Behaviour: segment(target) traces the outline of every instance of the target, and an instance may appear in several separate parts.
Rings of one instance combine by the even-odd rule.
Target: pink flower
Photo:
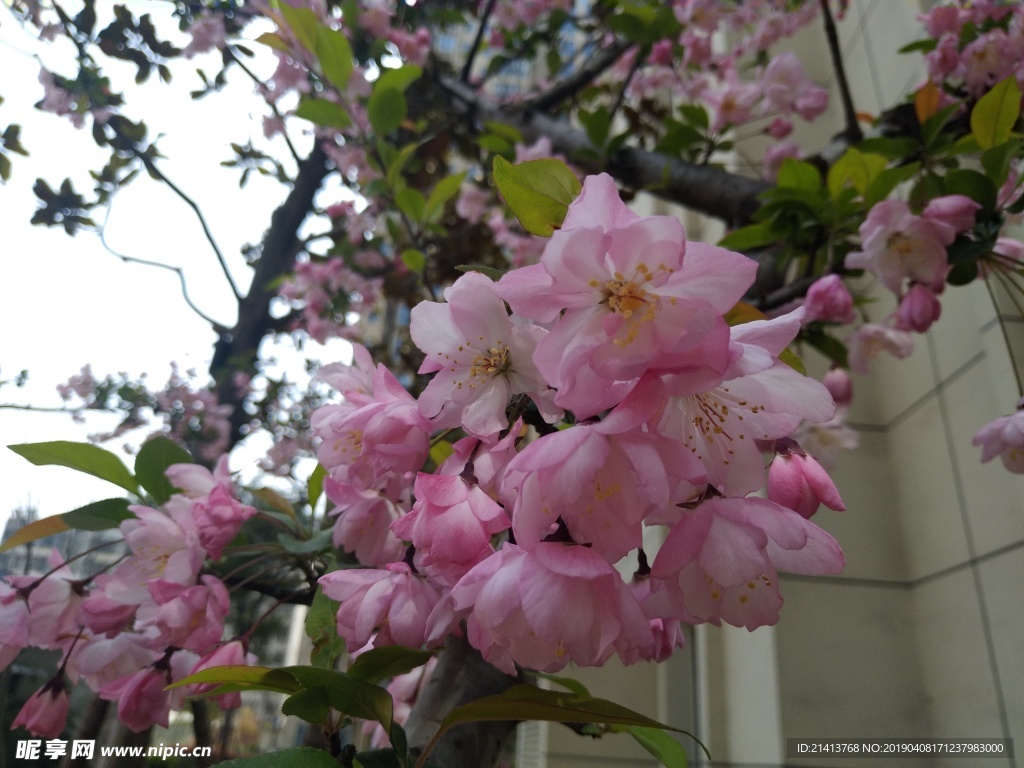
[[[853,393],[852,379],[844,369],[835,367],[829,370],[822,378],[822,382],[832,397],[837,407],[844,407],[849,406],[852,401]]]
[[[863,251],[847,254],[845,266],[851,269],[867,269],[877,276],[886,288],[899,296],[905,279],[923,284],[937,294],[943,289],[948,267],[946,248],[953,240],[949,225],[917,217],[910,213],[907,204],[895,198],[878,203],[872,208],[859,230]]]
[[[30,619],[28,604],[19,590],[0,580],[0,644],[7,647],[23,648],[29,644],[29,623]]]
[[[547,672],[555,672],[570,662],[588,666],[602,665],[615,652],[632,661],[639,649],[653,647],[653,636],[639,604],[613,567],[589,548],[555,543],[541,543],[529,551],[509,544],[468,572],[452,590],[448,599],[457,616],[468,614],[468,639],[488,661],[509,674],[515,674],[514,663]]]
[[[777,176],[780,167],[783,161],[787,158],[799,158],[801,154],[801,149],[799,145],[791,141],[783,141],[768,148],[765,152],[763,159],[762,177],[768,180],[774,180]]]
[[[133,675],[149,666],[159,658],[161,654],[145,646],[146,639],[140,634],[131,632],[123,632],[108,638],[84,638],[77,643],[71,657],[68,669],[81,677],[91,689],[98,690],[119,681],[124,681]]]
[[[169,653],[148,668],[140,670],[127,678],[115,681],[102,688],[99,693],[102,698],[118,702],[118,719],[130,729],[138,733],[155,724],[168,728],[170,710],[179,708],[188,691],[185,687],[165,690],[170,684],[187,676],[195,666],[198,659],[197,654],[187,651],[174,651]]]
[[[555,402],[585,419],[616,403],[640,375],[657,361],[659,367],[694,365],[693,347],[718,328],[723,314],[739,300],[754,275],[757,266],[744,256],[705,244],[686,244],[680,221],[667,215],[641,218],[623,205],[612,177],[604,174],[586,178],[581,195],[571,204],[562,227],[551,238],[538,265],[508,272],[498,284],[499,293],[517,313],[543,323],[555,321],[550,333],[539,342],[534,359],[542,375],[558,392]],[[702,362],[721,372],[725,346],[705,350]]]
[[[413,342],[427,355],[419,373],[436,373],[419,398],[419,411],[438,428],[460,427],[481,438],[507,428],[506,407],[513,394],[529,394],[548,421],[556,421],[562,412],[552,404],[554,394],[548,387],[534,363],[534,352],[538,343],[546,334],[539,326],[513,325],[492,281],[483,275],[471,272],[460,277],[445,293],[446,303],[422,302],[412,309],[410,327]]]
[[[482,220],[487,208],[493,201],[493,196],[490,191],[483,189],[475,183],[466,182],[461,185],[459,196],[456,202],[456,211],[458,215],[473,223],[478,223]]]
[[[70,705],[69,695],[62,675],[58,675],[59,679],[51,680],[27,700],[11,724],[11,728],[23,727],[36,736],[51,739],[59,737],[65,728]]]
[[[812,284],[807,292],[804,304],[806,312],[804,322],[821,321],[847,324],[856,321],[853,299],[839,275],[833,274],[819,279]]]
[[[230,600],[227,590],[221,581],[212,575],[203,575],[200,584],[188,587],[169,581],[157,579],[149,583],[148,587],[154,602],[139,608],[137,625],[140,631],[156,630],[151,642],[151,647],[158,648],[172,646],[202,653],[220,641]]]
[[[333,542],[335,546],[355,555],[359,562],[368,566],[383,566],[400,558],[405,547],[389,528],[402,514],[402,508],[384,493],[376,489],[364,489],[330,476],[325,479],[324,487],[327,497],[339,506],[329,511],[330,515],[337,517],[333,533]]]
[[[751,629],[776,623],[782,602],[778,586],[777,569],[806,574],[837,574],[846,563],[834,538],[794,512],[765,499],[751,498],[711,498],[684,516],[668,535],[652,566],[651,577],[655,584],[663,583],[678,615],[689,623],[709,622],[719,626],[721,621]]]
[[[982,463],[987,462],[999,455],[1008,471],[1024,475],[1024,398],[1018,402],[1018,410],[1013,414],[996,419],[983,427],[973,438],[972,444],[982,448]]]
[[[791,121],[781,117],[776,117],[769,125],[766,129],[766,133],[776,140],[780,140],[785,138],[792,133],[793,125]]]
[[[460,477],[418,473],[415,483],[416,502],[410,513],[392,524],[391,530],[404,540],[411,541],[416,550],[416,566],[445,583],[454,584],[468,570],[492,553],[490,537],[509,528],[510,522],[503,508],[496,503],[477,486],[469,484]]]
[[[893,324],[896,329],[904,331],[914,331],[923,334],[938,319],[941,313],[941,304],[938,298],[925,286],[915,283],[903,297],[894,316]]]
[[[806,519],[810,519],[821,504],[838,511],[846,509],[832,479],[816,460],[801,449],[796,442],[788,438],[776,441],[776,456],[769,469],[767,485],[767,495],[770,500],[797,512]]]
[[[848,357],[851,371],[864,375],[869,374],[871,361],[884,351],[899,359],[909,356],[913,350],[913,338],[908,332],[889,328],[878,324],[868,323],[860,327],[857,332],[847,339]]]
[[[439,592],[429,582],[413,573],[406,563],[392,563],[384,570],[347,569],[335,571],[320,578],[319,582],[327,596],[341,602],[337,617],[338,634],[346,640],[350,652],[367,645],[376,630],[375,647],[396,644],[415,648],[423,645],[427,631],[427,619],[440,598]]]

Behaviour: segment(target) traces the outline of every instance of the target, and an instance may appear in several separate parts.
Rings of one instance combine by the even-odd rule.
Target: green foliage
[[[550,236],[556,228],[561,226],[569,205],[579,194],[582,187],[575,175],[563,162],[553,159],[539,159],[513,165],[500,156],[495,156],[493,166],[494,181],[505,201],[527,231],[538,236]]]
[[[176,490],[165,474],[166,469],[175,464],[192,463],[192,456],[172,440],[161,436],[155,436],[146,441],[137,454],[134,467],[137,480],[142,487],[158,505],[167,501]]]
[[[116,455],[105,449],[91,444],[66,441],[54,441],[49,442],[13,445],[7,447],[36,466],[58,465],[68,467],[110,482],[132,493],[138,493],[138,483],[133,475]]]
[[[129,502],[123,498],[109,498],[88,504],[59,516],[69,528],[77,530],[95,531],[106,530],[118,527],[120,523],[135,516],[129,509]]]
[[[1021,99],[1022,94],[1016,78],[1011,75],[996,85],[978,101],[971,113],[970,122],[972,135],[982,149],[986,150],[1008,141],[1013,127],[1020,115]]]
[[[298,747],[260,755],[235,759],[217,763],[222,768],[338,768],[339,763],[325,751],[307,747]]]
[[[305,620],[305,630],[313,645],[310,660],[315,667],[332,668],[345,649],[345,641],[338,636],[336,616],[340,604],[325,595],[318,586]]]
[[[375,132],[378,136],[386,135],[397,129],[406,117],[408,106],[404,93],[410,85],[421,77],[422,69],[414,64],[401,67],[383,72],[374,84],[367,108],[368,117]]]
[[[396,646],[384,646],[361,653],[352,664],[347,673],[353,677],[373,684],[411,671],[425,664],[434,656],[434,652],[394,645]]]
[[[312,98],[307,98],[302,100],[295,112],[296,116],[310,121],[319,126],[343,129],[348,128],[351,124],[351,119],[345,109],[338,104],[324,99]]]

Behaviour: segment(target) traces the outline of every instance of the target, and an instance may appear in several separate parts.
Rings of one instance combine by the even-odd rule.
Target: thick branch
[[[442,78],[441,85],[469,117],[483,122],[494,121],[515,127],[523,136],[525,141],[532,142],[544,135],[550,137],[554,151],[566,155],[576,165],[588,173],[608,172],[624,185],[649,192],[659,197],[723,220],[734,226],[746,223],[758,206],[757,194],[772,187],[768,183],[727,172],[711,166],[691,164],[653,152],[631,147],[623,148],[605,160],[598,158],[584,132],[563,121],[541,114],[504,108],[490,102],[457,81]]]
[[[231,417],[231,445],[239,441],[247,416],[242,407],[242,401],[232,380],[235,371],[251,372],[255,369],[260,342],[275,322],[270,314],[270,304],[275,292],[273,285],[276,280],[291,271],[300,246],[297,233],[312,208],[314,196],[329,171],[325,153],[317,144],[307,158],[300,163],[293,188],[284,202],[273,214],[270,227],[264,235],[250,291],[239,303],[238,318],[234,328],[222,335],[215,346],[210,372],[217,384],[219,402],[233,406]]]
[[[501,672],[487,662],[470,646],[465,638],[452,636],[449,640],[430,679],[421,692],[406,724],[408,740],[412,753],[417,755],[437,732],[444,717],[455,707],[485,696],[500,694],[520,681]],[[457,726],[448,731],[430,754],[429,760],[442,768],[479,768],[495,765],[505,743],[515,730],[515,723],[507,721],[473,723]]]

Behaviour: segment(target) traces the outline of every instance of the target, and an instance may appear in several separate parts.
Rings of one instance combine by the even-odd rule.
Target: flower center
[[[490,347],[485,354],[478,355],[473,361],[470,370],[470,378],[477,378],[484,379],[502,374],[510,368],[508,345]]]

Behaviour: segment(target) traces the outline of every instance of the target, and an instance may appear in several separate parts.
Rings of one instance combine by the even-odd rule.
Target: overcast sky
[[[169,271],[122,263],[102,247],[97,235],[84,232],[71,239],[62,230],[29,225],[37,204],[31,185],[41,176],[55,188],[69,175],[80,193],[91,190],[90,169],[100,170],[107,157],[91,141],[88,127],[77,131],[67,120],[35,110],[32,105],[42,97],[37,54],[49,69],[72,78],[75,74],[66,50],[40,44],[14,22],[7,8],[0,8],[0,97],[0,132],[10,123],[20,123],[29,157],[13,156],[13,178],[0,188],[2,279],[0,283],[0,379],[11,379],[22,369],[29,370],[29,385],[20,390],[11,385],[0,388],[0,403],[27,403],[48,408],[62,404],[55,387],[88,363],[99,378],[107,372],[147,373],[154,387],[166,383],[172,361],[205,372],[215,338],[209,326],[183,303],[177,277]],[[230,142],[262,141],[262,106],[252,95],[252,82],[236,70],[228,91],[194,103],[188,94],[200,84],[194,68],[200,65],[213,77],[220,57],[210,55],[178,67],[173,85],[130,86],[133,69],[118,72],[115,87],[127,86],[125,116],[146,119],[151,136],[161,133],[162,170],[201,206],[239,286],[246,289],[252,273],[239,254],[242,244],[258,240],[286,189],[254,174],[245,190],[238,190],[238,172],[219,168],[219,161],[231,158]],[[107,229],[107,242],[121,253],[184,267],[192,300],[206,313],[229,327],[234,321],[234,305],[229,288],[191,210],[172,193],[143,174],[113,202]],[[0,530],[12,508],[32,503],[44,517],[116,494],[116,488],[61,468],[38,468],[0,447]],[[67,415],[0,410],[0,445],[64,439],[80,440],[111,425],[109,421],[91,420],[84,428],[73,424]],[[263,59],[263,73],[274,62]]]

